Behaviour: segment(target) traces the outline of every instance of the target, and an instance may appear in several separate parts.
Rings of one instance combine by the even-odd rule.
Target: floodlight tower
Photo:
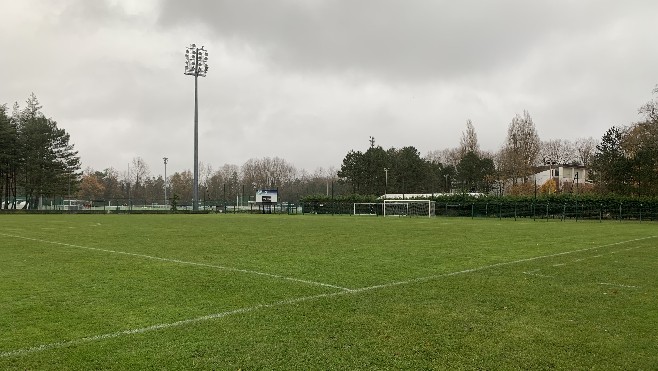
[[[194,173],[193,196],[193,211],[198,211],[198,203],[199,199],[198,194],[198,179],[199,175],[198,162],[198,76],[205,77],[208,70],[208,53],[203,46],[197,48],[196,44],[191,44],[186,50],[186,56],[185,75],[194,75],[195,87],[195,98],[194,121]]]

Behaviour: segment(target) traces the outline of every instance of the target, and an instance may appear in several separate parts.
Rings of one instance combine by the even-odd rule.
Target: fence
[[[575,220],[625,220],[654,221],[658,220],[658,206],[654,204],[646,205],[642,203],[596,202],[572,202],[568,203],[550,202],[522,202],[503,201],[499,202],[437,202],[435,212],[437,216],[452,217],[493,218],[515,218]],[[302,213],[315,214],[353,214],[353,203],[340,201],[328,202],[310,201],[302,203]]]
[[[153,200],[137,199],[119,199],[88,201],[74,200],[56,200],[44,199],[41,206],[35,209],[16,210],[12,209],[0,209],[0,213],[38,213],[45,214],[68,213],[89,214],[112,213],[139,213],[148,214],[169,213],[173,211],[171,205],[154,202]],[[298,213],[298,205],[286,202],[269,205],[265,208],[252,202],[241,205],[216,201],[200,201],[198,211],[193,211],[193,206],[191,202],[177,204],[175,211],[183,213],[272,213],[279,214],[283,213],[294,214]]]
[[[658,208],[654,205],[644,205],[640,203],[614,203],[576,202],[571,203],[527,202],[455,203],[444,202],[446,203],[437,203],[437,215],[450,216],[471,217],[518,218],[576,220],[646,220],[653,221],[658,220]]]
[[[626,202],[605,201],[601,202],[583,201],[561,202],[541,202],[501,200],[486,202],[479,201],[463,202],[451,202],[437,201],[435,211],[436,216],[451,217],[537,219],[584,220],[615,220],[658,221],[658,203]],[[351,215],[354,211],[354,201],[305,201],[298,205],[290,203],[279,203],[265,210],[252,203],[245,205],[224,204],[220,201],[200,202],[198,213],[253,213],[322,214]],[[65,205],[54,203],[46,203],[38,210],[25,210],[30,213],[171,213],[171,206],[137,199],[115,199],[89,202],[78,205]],[[178,212],[192,212],[192,205],[190,203],[177,205]],[[0,209],[0,213],[9,213],[18,211]]]

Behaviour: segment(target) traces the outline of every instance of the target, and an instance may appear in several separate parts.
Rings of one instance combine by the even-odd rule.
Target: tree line
[[[341,182],[347,184],[352,192],[364,195],[380,195],[386,193],[423,193],[450,192],[510,195],[552,194],[558,192],[584,192],[604,194],[643,196],[658,196],[658,97],[641,106],[640,110],[641,120],[626,126],[612,126],[599,141],[592,138],[580,138],[573,141],[560,139],[541,141],[532,118],[527,111],[514,116],[509,124],[505,141],[497,152],[488,152],[480,149],[473,123],[468,119],[458,147],[431,152],[423,158],[414,147],[384,149],[375,145],[374,138],[370,137],[370,147],[364,152],[351,150],[345,155],[338,175]],[[554,177],[539,185],[533,183],[533,175],[559,165],[581,166],[588,169],[589,178],[574,186],[574,180],[559,183]],[[658,87],[652,92],[658,95]]]
[[[559,186],[551,179],[546,184],[534,185],[530,177],[540,169],[559,164],[587,166],[589,177],[578,191],[626,196],[658,196],[658,97],[640,107],[641,120],[625,126],[612,126],[600,140],[581,138],[573,141],[560,139],[541,141],[529,111],[515,115],[509,123],[505,140],[498,152],[480,150],[474,124],[468,119],[458,147],[429,152],[423,157],[414,146],[384,149],[371,137],[366,151],[352,150],[344,156],[340,168],[318,169],[312,174],[278,157],[253,158],[240,165],[226,164],[216,169],[207,163],[200,166],[200,199],[211,204],[245,204],[253,198],[257,189],[278,188],[281,201],[295,202],[308,195],[343,196],[351,194],[379,196],[385,193],[470,193],[520,195],[566,193],[576,191],[569,183]],[[134,158],[128,169],[121,171],[111,167],[99,171],[91,168],[80,172],[80,160],[67,132],[42,113],[37,99],[32,93],[23,109],[16,103],[10,113],[6,105],[0,105],[0,205],[4,208],[15,208],[17,199],[26,199],[31,207],[36,207],[42,197],[59,198],[69,197],[92,201],[131,203],[170,203],[174,196],[182,205],[191,203],[193,178],[191,170],[176,172],[166,177],[152,174],[149,167],[141,157]],[[658,86],[652,93],[658,95]]]
[[[36,96],[32,94],[26,101],[26,107],[21,109],[17,102],[10,113],[6,104],[0,105],[0,207],[4,209],[14,209],[18,207],[17,199],[22,198],[26,200],[22,207],[37,208],[43,197],[54,197],[68,195],[77,188],[79,178],[80,160],[67,132],[57,126],[57,122],[43,114]]]
[[[658,97],[639,108],[639,112],[643,117],[642,121],[626,126],[614,126],[608,129],[597,146],[597,150],[592,164],[593,174],[593,180],[602,191],[621,195],[658,196]],[[652,92],[658,95],[658,85]]]
[[[219,205],[244,205],[254,200],[257,189],[279,189],[279,201],[296,202],[299,198],[309,194],[344,194],[346,186],[337,183],[336,170],[332,168],[326,169],[319,168],[313,173],[298,169],[287,161],[277,157],[250,158],[242,166],[226,164],[216,170],[209,164],[201,163],[199,167],[199,198],[202,203],[212,206]],[[166,182],[162,175],[152,175],[150,168],[140,156],[131,161],[129,169],[122,172],[110,167],[100,172],[89,168],[83,172],[77,194],[79,199],[103,202],[112,201],[127,204],[170,203],[175,198],[178,205],[190,205],[192,201],[193,185],[193,173],[189,170],[175,172],[167,177]],[[165,200],[165,187],[167,195]]]

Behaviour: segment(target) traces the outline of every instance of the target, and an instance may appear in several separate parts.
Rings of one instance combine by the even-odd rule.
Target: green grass
[[[0,215],[0,369],[351,369],[658,369],[658,227],[655,223],[581,222],[357,217],[333,216],[219,215]]]

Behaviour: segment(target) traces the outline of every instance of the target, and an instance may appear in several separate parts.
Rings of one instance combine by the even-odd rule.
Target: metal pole
[[[332,207],[332,215],[336,214],[335,213],[335,208],[334,191],[334,184],[333,179],[331,185],[331,189]]]
[[[167,205],[167,163],[168,159],[167,157],[163,157],[164,163],[164,205]]]
[[[194,76],[195,82],[195,97],[194,120],[194,173],[193,196],[193,211],[198,211],[198,171],[198,67]],[[197,61],[198,59],[198,51],[197,53]]]
[[[130,163],[128,163],[128,180],[127,184],[128,188],[128,204],[129,210],[131,207],[131,200],[130,183]]]

